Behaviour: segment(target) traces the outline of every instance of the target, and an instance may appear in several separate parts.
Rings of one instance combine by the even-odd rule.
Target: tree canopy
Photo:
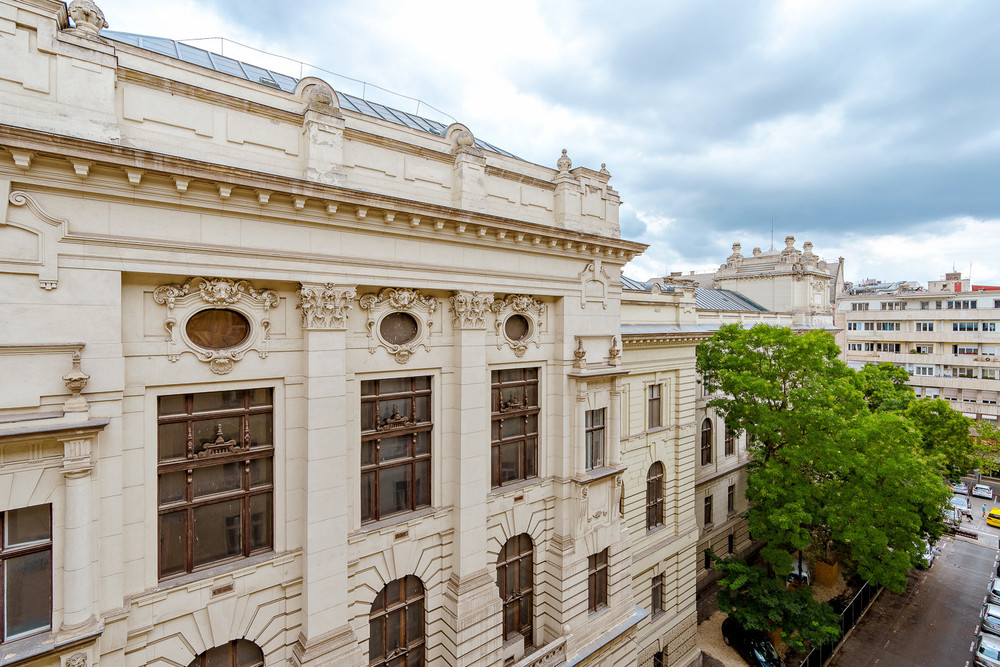
[[[792,567],[791,551],[806,551],[828,561],[839,560],[868,579],[896,591],[904,590],[908,569],[922,556],[925,535],[934,541],[943,531],[941,510],[950,493],[941,478],[967,472],[973,464],[968,421],[942,400],[916,399],[906,383],[908,373],[890,364],[874,365],[855,371],[842,362],[833,336],[820,330],[798,334],[784,327],[726,325],[697,348],[697,368],[711,397],[708,405],[715,408],[730,429],[748,434],[748,522],[752,537],[767,542],[761,553],[779,587]],[[723,603],[734,608],[744,604],[750,626],[771,613],[764,602],[753,602],[753,595],[729,595]],[[781,621],[805,634],[806,629],[794,623],[824,623],[806,607],[799,616],[789,615]],[[750,581],[745,573],[727,583]]]

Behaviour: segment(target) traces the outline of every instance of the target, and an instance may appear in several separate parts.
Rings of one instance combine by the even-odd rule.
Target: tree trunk
[[[827,587],[831,587],[835,586],[839,579],[840,575],[840,562],[828,563],[818,559],[815,564],[816,572],[816,582],[821,585]]]

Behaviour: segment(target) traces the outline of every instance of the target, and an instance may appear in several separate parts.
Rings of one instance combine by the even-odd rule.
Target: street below
[[[973,664],[973,651],[978,634],[979,618],[991,578],[996,574],[1000,529],[987,526],[980,507],[985,503],[988,509],[997,505],[994,501],[970,497],[973,504],[974,521],[964,523],[963,527],[979,533],[979,540],[946,536],[935,545],[940,553],[929,570],[911,570],[905,592],[900,595],[884,590],[829,664],[836,667],[961,666]]]

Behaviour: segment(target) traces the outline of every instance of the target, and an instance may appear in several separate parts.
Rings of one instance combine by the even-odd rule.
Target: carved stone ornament
[[[37,275],[40,287],[47,291],[55,289],[58,284],[58,253],[59,243],[69,229],[67,220],[54,217],[43,210],[34,195],[18,190],[10,190],[10,181],[0,179],[0,260],[7,272]],[[4,206],[4,200],[10,203],[10,207]],[[24,213],[23,209],[31,213]]]
[[[353,308],[353,301],[356,297],[356,292],[349,288],[339,288],[330,283],[323,285],[309,285],[301,284],[298,293],[300,303],[296,307],[302,311],[302,327],[308,329],[345,329],[347,325],[347,319],[350,312]]]
[[[603,309],[607,309],[608,303],[608,293],[611,280],[599,259],[589,263],[578,275],[581,285],[581,308],[585,309],[588,303],[600,303]]]
[[[467,329],[480,329],[485,327],[485,316],[494,301],[494,295],[481,294],[477,292],[454,292],[450,299],[453,324],[456,328]]]
[[[88,657],[86,653],[82,652],[77,652],[73,654],[66,660],[65,667],[87,667],[88,661]]]
[[[587,369],[586,352],[586,348],[585,350],[583,339],[577,336],[578,345],[574,352],[575,360],[574,367],[578,369]]]
[[[617,338],[613,336],[612,339],[612,345],[608,353],[609,354],[608,363],[611,366],[619,366],[621,362],[620,356],[621,350],[618,345]]]
[[[370,353],[374,355],[379,347],[383,348],[401,364],[407,363],[418,346],[430,352],[430,348],[427,343],[433,326],[432,318],[438,307],[436,299],[422,294],[416,290],[405,288],[384,288],[377,294],[366,294],[359,299],[359,306],[367,312],[367,333]],[[400,313],[407,315],[412,318],[415,324],[413,335],[404,341],[398,340],[394,342],[386,336],[384,324],[388,318],[398,317]]]
[[[261,359],[267,357],[271,323],[268,312],[279,305],[278,293],[270,289],[257,290],[246,280],[235,281],[225,278],[211,278],[193,277],[183,284],[167,284],[157,287],[153,292],[153,298],[156,303],[166,306],[164,325],[166,332],[167,354],[170,362],[176,362],[182,353],[189,352],[208,364],[213,373],[226,374],[250,351],[256,351]],[[237,313],[239,318],[245,319],[248,330],[243,339],[228,347],[209,347],[192,339],[185,325],[192,317],[210,308]]]
[[[96,36],[100,30],[109,27],[102,10],[91,0],[73,0],[69,3],[68,12],[74,22],[75,28],[83,33]]]
[[[494,300],[491,306],[494,316],[494,328],[497,341],[497,349],[502,349],[505,344],[512,349],[517,357],[522,357],[525,353],[529,344],[534,344],[537,349],[544,326],[545,304],[529,295],[507,295],[499,300]],[[527,323],[526,330],[518,337],[511,337],[508,326],[508,319],[516,316],[523,318]]]
[[[82,371],[81,366],[81,353],[77,351],[73,354],[72,364],[72,368],[70,372],[62,378],[72,394],[64,403],[64,411],[69,412],[84,412],[88,410],[88,401],[81,393],[88,383],[90,376]]]

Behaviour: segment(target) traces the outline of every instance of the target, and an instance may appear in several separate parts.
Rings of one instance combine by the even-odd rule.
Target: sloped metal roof
[[[696,287],[696,308],[704,310],[742,311],[769,312],[763,307],[735,291],[728,290],[714,289]]]
[[[101,30],[100,36],[202,67],[294,94],[298,79],[171,39],[107,30]],[[341,108],[443,137],[447,126],[442,123],[335,90]],[[482,149],[517,159],[516,155],[476,138],[475,145]]]

